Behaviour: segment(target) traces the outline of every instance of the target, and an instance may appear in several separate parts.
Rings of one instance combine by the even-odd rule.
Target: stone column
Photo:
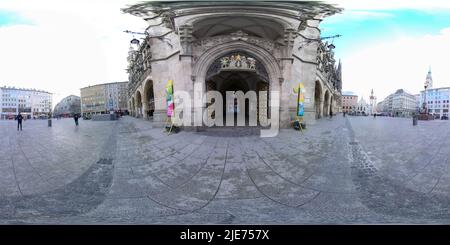
[[[322,118],[323,116],[324,110],[323,112],[324,102],[324,96],[321,96],[320,100],[319,113],[319,118]]]
[[[138,106],[136,105],[135,109],[136,113],[135,112],[135,117],[138,118],[140,117],[140,111]]]
[[[328,117],[331,111],[329,110],[332,109],[332,96],[330,96],[329,99],[327,108],[328,108],[327,115]]]
[[[148,113],[147,115],[148,107],[148,102],[146,101],[144,101],[142,105],[142,111],[143,117],[144,119],[148,119]]]
[[[293,73],[296,73],[293,70],[293,65],[294,61],[292,57],[293,51],[294,42],[297,35],[296,30],[290,28],[284,29],[284,41],[285,45],[282,49],[281,65],[283,77],[279,78],[280,100],[280,127],[283,128],[289,127],[292,120],[296,115],[296,98],[293,93],[291,93],[293,87],[297,86],[298,81],[293,81]]]

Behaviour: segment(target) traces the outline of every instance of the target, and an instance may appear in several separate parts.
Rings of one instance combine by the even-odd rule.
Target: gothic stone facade
[[[271,91],[280,91],[279,101],[280,123],[281,127],[288,127],[296,117],[297,105],[297,95],[293,90],[301,81],[305,87],[305,113],[304,120],[308,123],[314,123],[316,119],[338,112],[341,105],[341,66],[337,65],[333,57],[333,45],[321,42],[319,24],[324,18],[342,10],[331,5],[314,2],[240,2],[236,1],[210,2],[149,2],[131,6],[122,11],[145,19],[149,23],[144,40],[134,49],[130,48],[128,73],[129,71],[128,103],[132,116],[150,118],[157,124],[163,125],[166,119],[166,96],[165,85],[168,80],[173,80],[174,90],[188,91],[194,98],[194,88],[201,88],[202,95],[209,90],[226,91],[267,91],[269,95]],[[264,102],[271,100],[257,97]],[[270,102],[266,108],[270,111]]]

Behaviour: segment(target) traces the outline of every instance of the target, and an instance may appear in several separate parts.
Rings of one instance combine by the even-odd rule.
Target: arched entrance
[[[142,113],[142,97],[140,92],[138,90],[136,93],[136,117],[141,118],[143,114]]]
[[[269,89],[268,74],[264,67],[251,55],[244,51],[233,51],[222,56],[214,61],[208,70],[206,78],[206,92],[211,91],[217,91],[223,96],[223,120],[225,125],[227,115],[234,117],[234,125],[237,126],[237,118],[241,116],[245,121],[245,126],[256,126],[254,123],[258,125],[266,124],[268,104]],[[243,103],[246,103],[242,106],[239,105],[239,101],[237,97],[231,98],[227,98],[227,91],[234,92],[241,91],[245,95]],[[212,118],[216,118],[214,112],[209,107],[209,112]],[[260,113],[264,123],[258,120]],[[267,93],[260,95],[259,91],[264,91]],[[252,96],[251,92],[255,92]]]
[[[153,118],[153,113],[155,109],[154,91],[153,86],[153,82],[152,80],[148,80],[145,84],[144,88],[145,102],[144,100],[145,106],[144,105],[145,111],[142,112],[146,114],[146,118],[150,119]]]
[[[211,82],[208,82],[212,76],[218,73],[210,73],[209,71],[214,68],[218,71],[221,69],[221,58],[234,53],[240,53],[256,60],[255,65],[257,73],[261,74],[260,70],[266,70],[267,83],[258,85],[260,89],[264,89],[270,93],[266,98],[269,104],[269,99],[273,92],[281,92],[281,83],[280,83],[282,76],[279,63],[275,57],[269,52],[267,50],[256,45],[239,40],[235,40],[227,43],[217,45],[203,52],[198,58],[192,70],[194,82],[193,88],[202,88],[202,93],[205,94],[208,89],[208,86],[211,86]],[[270,115],[273,108],[268,107],[266,115]],[[277,98],[279,105],[280,103],[280,97]],[[205,105],[202,105],[202,110],[205,109]],[[280,111],[279,106],[275,110]],[[194,121],[198,122],[198,118]]]
[[[322,109],[321,105],[322,101],[322,87],[319,81],[316,81],[315,84],[315,95],[314,99],[315,107],[315,111],[316,119],[318,119],[322,117]]]

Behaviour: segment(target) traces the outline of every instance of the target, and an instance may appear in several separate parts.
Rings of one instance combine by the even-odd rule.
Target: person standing
[[[16,118],[16,119],[18,123],[17,128],[18,132],[20,127],[20,131],[22,131],[22,123],[23,117],[20,112],[19,113]]]
[[[77,127],[78,125],[78,121],[79,117],[78,114],[75,114],[74,116],[74,120]]]

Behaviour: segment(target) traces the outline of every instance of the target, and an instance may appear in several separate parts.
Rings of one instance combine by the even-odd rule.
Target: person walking
[[[78,126],[79,125],[78,122],[79,117],[78,114],[75,114],[74,117],[75,125]]]
[[[20,127],[20,131],[22,131],[22,123],[23,117],[20,112],[19,113],[16,117],[17,122],[18,122],[17,128],[18,132]]]

